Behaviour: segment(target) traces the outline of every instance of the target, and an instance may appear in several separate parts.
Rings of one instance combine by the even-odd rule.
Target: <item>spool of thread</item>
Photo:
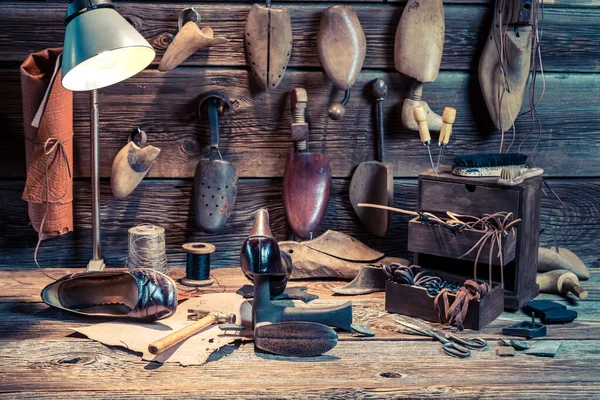
[[[186,269],[186,277],[181,280],[183,285],[195,287],[200,287],[212,285],[214,281],[210,276],[210,256],[216,249],[214,245],[208,243],[196,242],[191,242],[183,245],[182,247],[187,254]]]
[[[133,227],[128,230],[129,236],[129,245],[128,256],[126,261],[126,265],[129,269],[140,268],[150,268],[160,272],[165,273],[167,269],[166,267],[167,263],[165,239],[165,228],[151,224],[142,224],[137,226]]]

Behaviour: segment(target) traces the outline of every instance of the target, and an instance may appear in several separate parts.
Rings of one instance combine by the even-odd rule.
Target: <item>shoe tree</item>
[[[583,300],[588,297],[588,292],[579,285],[579,280],[575,274],[567,270],[556,270],[538,274],[537,273],[536,282],[540,288],[540,292],[566,295],[570,293]]]
[[[158,68],[162,72],[166,72],[176,67],[201,48],[210,47],[222,44],[227,43],[228,39],[221,37],[214,37],[213,30],[209,27],[199,28],[200,17],[192,7],[188,7],[180,12],[178,25],[180,29],[175,37],[168,47],[162,58]]]
[[[427,122],[430,129],[438,132],[442,126],[442,120],[441,116],[433,112],[425,101],[421,100],[423,89],[423,83],[433,82],[437,79],[440,68],[444,44],[445,28],[444,13],[442,0],[408,0],[398,25],[395,38],[395,68],[400,72],[416,80],[403,104],[402,113],[403,125],[408,129],[416,131],[418,127],[413,116],[413,109],[418,106],[422,106],[427,114]]]
[[[590,273],[585,264],[576,254],[565,248],[558,248],[558,252],[554,247],[546,248],[540,247],[538,250],[538,257],[537,272],[546,272],[559,269],[563,270],[567,270],[574,273],[580,280],[588,280],[590,277]]]
[[[260,86],[267,91],[276,89],[282,80],[290,58],[292,47],[292,33],[290,16],[287,8],[271,8],[269,0],[264,7],[255,3],[249,12],[246,22],[244,32],[244,42],[246,54],[253,74]]]
[[[111,191],[116,198],[123,198],[129,195],[139,184],[148,172],[161,150],[158,148],[150,145],[146,145],[147,138],[146,133],[139,128],[135,128],[130,135],[129,142],[119,151],[112,164],[111,177]]]
[[[479,62],[478,74],[483,96],[491,118],[496,128],[502,131],[511,129],[521,109],[527,86],[532,54],[532,39],[533,35],[532,22],[535,11],[531,0],[501,0],[498,5],[498,13],[503,16],[503,25],[506,20],[506,31],[497,26],[500,22],[493,23]],[[499,49],[502,42],[504,45],[503,66],[500,58]]]
[[[357,80],[363,65],[366,53],[366,37],[354,9],[350,6],[344,5],[337,5],[328,8],[322,12],[317,40],[317,47],[320,61],[327,75],[336,88],[345,92],[342,102],[332,104],[327,111],[330,119],[339,120],[345,115],[345,107],[350,97],[350,89]]]

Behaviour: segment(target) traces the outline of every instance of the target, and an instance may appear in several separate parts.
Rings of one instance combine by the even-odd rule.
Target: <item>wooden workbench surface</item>
[[[378,337],[365,339],[342,334],[336,348],[322,356],[306,359],[255,354],[252,344],[229,346],[212,355],[207,365],[186,368],[171,364],[162,365],[141,361],[140,356],[119,348],[110,348],[74,333],[71,328],[94,323],[94,319],[82,318],[49,308],[39,299],[39,292],[50,280],[38,270],[0,270],[0,398],[82,399],[88,397],[114,399],[134,398],[157,399],[163,398],[190,399],[200,398],[221,399],[246,398],[488,398],[600,398],[600,271],[593,271],[591,279],[583,284],[590,292],[589,300],[571,303],[557,296],[543,295],[539,297],[558,301],[577,311],[580,317],[572,324],[548,326],[548,336],[542,340],[562,340],[562,348],[556,358],[544,358],[518,354],[514,359],[496,357],[501,328],[526,318],[521,312],[504,314],[484,331],[475,333],[489,340],[489,347],[483,351],[475,351],[470,359],[457,360],[443,354],[439,343],[422,338],[401,334],[389,328],[389,317],[383,309],[383,293],[353,297],[355,320],[370,323]],[[239,269],[220,269],[212,272],[228,290],[235,291],[246,282]],[[308,282],[293,282],[290,286],[307,285],[311,292],[320,295],[319,302],[339,300],[329,290],[341,282]],[[57,278],[76,270],[55,269],[48,272]]]

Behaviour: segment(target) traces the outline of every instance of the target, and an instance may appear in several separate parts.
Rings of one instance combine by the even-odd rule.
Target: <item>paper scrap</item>
[[[179,304],[176,313],[171,317],[150,323],[143,323],[125,320],[120,320],[95,324],[90,326],[73,329],[91,339],[110,346],[123,347],[136,352],[142,353],[142,360],[162,363],[178,363],[183,366],[202,365],[207,361],[211,354],[224,346],[240,340],[252,340],[251,328],[252,320],[251,304],[241,296],[233,293],[217,293],[189,299]],[[148,353],[148,345],[156,340],[160,339],[181,328],[194,322],[187,320],[188,309],[198,309],[208,311],[219,311],[225,313],[236,313],[236,323],[248,328],[244,331],[231,331],[225,332],[214,325],[204,330],[157,356]]]

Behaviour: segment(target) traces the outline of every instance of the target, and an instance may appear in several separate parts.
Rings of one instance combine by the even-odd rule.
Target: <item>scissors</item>
[[[465,340],[453,335],[444,333],[437,330],[424,323],[413,320],[408,321],[408,319],[403,317],[403,320],[393,319],[396,322],[413,332],[406,332],[423,336],[427,336],[439,341],[443,344],[443,351],[448,355],[459,358],[467,358],[471,356],[471,349],[482,349],[487,346],[487,342],[483,339],[475,337],[470,337]]]

